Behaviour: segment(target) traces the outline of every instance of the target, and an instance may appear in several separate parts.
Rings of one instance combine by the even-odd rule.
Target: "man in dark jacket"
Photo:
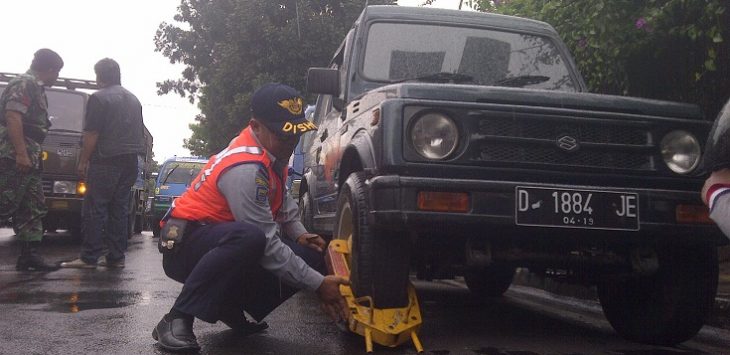
[[[113,59],[105,58],[96,63],[94,69],[100,90],[91,95],[87,104],[82,151],[77,171],[80,177],[87,181],[87,191],[83,205],[83,240],[81,253],[78,259],[61,263],[61,267],[92,269],[101,266],[123,269],[127,244],[130,193],[137,176],[137,156],[144,153],[144,128],[141,104],[136,96],[121,86],[119,65]],[[108,252],[102,260],[98,262],[106,245]]]

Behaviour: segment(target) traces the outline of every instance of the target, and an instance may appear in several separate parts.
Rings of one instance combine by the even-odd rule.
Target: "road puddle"
[[[76,313],[86,310],[99,309],[120,308],[145,302],[144,296],[140,292],[117,291],[85,291],[81,292],[64,293],[42,292],[34,292],[30,293],[16,292],[8,292],[0,295],[0,303],[7,304],[45,305],[44,309],[52,312],[69,313]]]

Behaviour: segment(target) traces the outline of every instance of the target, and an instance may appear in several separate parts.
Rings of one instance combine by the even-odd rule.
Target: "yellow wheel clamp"
[[[348,321],[348,330],[365,337],[366,352],[373,352],[373,342],[389,347],[395,347],[411,339],[418,353],[423,352],[423,348],[417,335],[422,319],[416,293],[413,285],[409,283],[408,288],[409,304],[404,308],[376,309],[370,296],[356,298],[350,286],[340,285],[340,292],[348,303],[350,314]],[[350,250],[347,240],[338,239],[331,241],[327,249],[326,258],[327,266],[330,273],[349,279],[350,273],[347,260]]]

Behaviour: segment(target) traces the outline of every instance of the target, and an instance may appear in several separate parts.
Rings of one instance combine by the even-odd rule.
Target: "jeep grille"
[[[44,195],[47,195],[52,194],[53,190],[53,181],[44,179],[42,182],[42,188]]]
[[[468,114],[470,121],[476,124],[472,131],[478,133],[471,136],[470,160],[479,162],[544,164],[575,167],[621,169],[639,171],[656,171],[654,155],[655,149],[649,124],[645,122],[622,120],[605,120],[583,117],[558,117],[554,115],[539,115],[527,113],[511,113],[487,111],[473,111]]]

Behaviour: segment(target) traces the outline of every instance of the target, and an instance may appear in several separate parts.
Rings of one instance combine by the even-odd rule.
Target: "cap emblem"
[[[303,107],[303,99],[299,97],[294,97],[296,98],[287,99],[279,101],[278,105],[286,109],[293,115],[301,115]]]

